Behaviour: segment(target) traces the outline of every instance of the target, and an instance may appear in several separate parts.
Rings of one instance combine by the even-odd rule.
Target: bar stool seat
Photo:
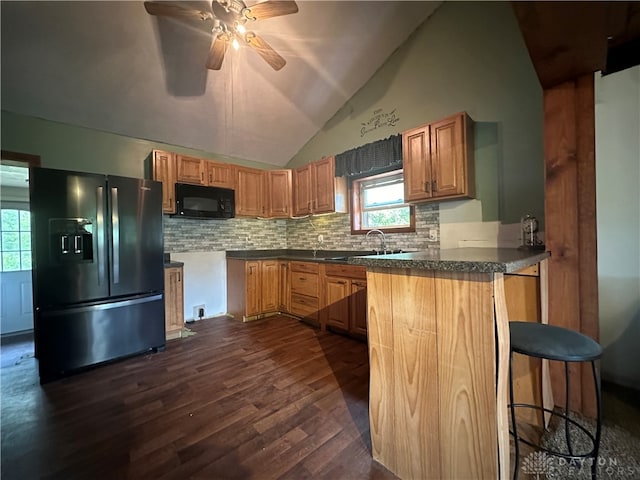
[[[600,378],[595,361],[601,357],[603,351],[601,346],[591,338],[578,332],[564,328],[540,323],[513,321],[509,323],[511,345],[509,370],[511,419],[515,446],[515,460],[514,479],[518,478],[519,448],[519,441],[552,455],[569,459],[577,459],[592,458],[591,475],[595,480],[601,429],[601,403]],[[564,415],[541,406],[514,402],[512,360],[514,352],[532,357],[565,362],[565,388],[566,400]],[[565,419],[565,435],[568,453],[554,451],[534,444],[518,436],[515,415],[516,408],[530,408],[553,414]],[[569,362],[591,362],[596,393],[597,413],[595,434],[591,433],[585,427],[569,417]],[[590,438],[593,444],[593,450],[583,454],[574,454],[573,448],[570,437],[570,424],[578,428]]]

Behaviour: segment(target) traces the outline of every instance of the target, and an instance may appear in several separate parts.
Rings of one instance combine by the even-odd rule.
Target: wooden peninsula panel
[[[370,409],[373,457],[402,478],[497,478],[495,335],[494,331],[493,288],[490,274],[450,273],[402,269],[371,269],[367,274],[369,311],[368,322],[371,366]]]
[[[348,263],[367,266],[367,290],[370,367],[370,426],[373,457],[402,479],[506,479],[510,477],[508,395],[509,353],[510,349],[509,320],[505,290],[505,275],[521,271],[534,272],[537,264],[540,272],[539,292],[541,321],[546,322],[547,253],[505,248],[458,248],[385,255],[352,257]],[[545,389],[545,365],[541,370],[544,405],[553,405]]]

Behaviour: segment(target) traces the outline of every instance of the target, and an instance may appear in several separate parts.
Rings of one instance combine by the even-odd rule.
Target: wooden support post
[[[599,336],[598,314],[595,173],[595,152],[594,85],[592,73],[544,90],[545,219],[545,243],[551,254],[549,265],[549,323],[579,331],[597,340]],[[595,399],[590,371],[575,363],[571,368],[571,408],[590,416],[595,415]],[[554,396],[557,404],[564,405],[564,375],[562,365],[554,362],[551,366],[551,373]]]

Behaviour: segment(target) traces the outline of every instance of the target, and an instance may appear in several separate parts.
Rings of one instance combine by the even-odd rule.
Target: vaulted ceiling
[[[170,19],[148,15],[142,2],[23,2],[1,1],[2,110],[64,123],[280,166],[285,165],[371,76],[420,24],[432,14],[441,2],[401,1],[298,1],[299,13],[259,21],[253,29],[287,60],[286,66],[276,72],[248,46],[228,53],[219,72],[205,68],[211,37],[211,21]]]

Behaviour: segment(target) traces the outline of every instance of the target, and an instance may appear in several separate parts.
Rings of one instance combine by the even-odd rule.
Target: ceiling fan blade
[[[145,9],[150,15],[174,17],[198,17],[204,20],[212,17],[211,12],[194,8],[186,2],[171,2],[149,1],[145,1],[144,4]]]
[[[246,35],[246,40],[249,45],[256,50],[269,65],[276,71],[280,70],[286,63],[285,59],[276,52],[265,40],[251,32]]]
[[[229,44],[228,37],[222,34],[218,34],[212,41],[208,56],[207,63],[207,68],[213,70],[220,70],[221,68],[224,57]]]
[[[266,0],[266,1],[259,3],[247,8],[245,11],[245,16],[251,20],[258,20],[296,13],[298,12],[298,7],[295,1],[288,1]]]

